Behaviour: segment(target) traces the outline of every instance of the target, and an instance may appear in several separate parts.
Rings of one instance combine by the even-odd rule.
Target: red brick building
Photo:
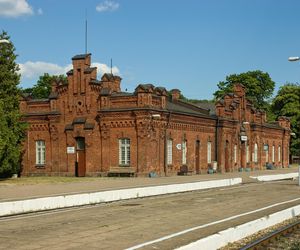
[[[170,175],[177,174],[181,169],[196,174],[207,173],[209,168],[217,167],[217,171],[237,171],[241,168],[254,169],[263,169],[268,162],[278,167],[288,167],[290,131],[290,121],[282,116],[277,123],[266,123],[266,115],[263,111],[254,109],[251,103],[245,97],[245,91],[243,86],[239,84],[235,85],[234,93],[227,95],[213,106],[207,107],[202,104],[196,105],[179,100],[180,93],[178,89],[171,90],[172,96],[168,96],[166,89],[162,87],[156,87],[151,84],[139,84],[133,93],[121,92],[121,78],[110,74],[104,74],[101,80],[97,80],[97,69],[91,66],[91,54],[73,56],[73,69],[67,72],[68,84],[53,82],[52,91],[48,99],[34,100],[27,97],[21,100],[20,107],[29,125],[26,142],[24,144],[23,167],[22,174],[27,175],[48,175],[93,176],[106,175],[112,173],[130,173],[140,176],[147,175],[151,172],[160,175]]]

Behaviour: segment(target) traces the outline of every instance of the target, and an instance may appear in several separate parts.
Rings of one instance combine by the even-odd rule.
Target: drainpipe
[[[218,133],[219,121],[219,117],[217,117],[216,131],[215,134],[215,161],[219,162],[218,161]]]
[[[165,130],[165,134],[164,147],[164,171],[166,177],[167,175],[167,166],[168,168],[167,161],[167,130],[169,126],[171,116],[171,112],[169,112],[167,123]]]

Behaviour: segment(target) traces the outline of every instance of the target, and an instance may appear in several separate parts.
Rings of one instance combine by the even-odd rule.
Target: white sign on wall
[[[74,154],[75,152],[75,147],[67,147],[67,154]]]
[[[241,137],[241,141],[247,141],[247,136],[242,135]]]
[[[178,150],[181,150],[181,144],[177,144],[176,147]]]

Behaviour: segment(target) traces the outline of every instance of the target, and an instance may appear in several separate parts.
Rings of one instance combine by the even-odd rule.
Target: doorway
[[[200,141],[198,140],[196,141],[195,152],[195,164],[196,174],[200,174]]]
[[[83,137],[77,137],[76,140],[76,159],[75,176],[80,177],[84,177],[86,172],[85,159],[85,138]]]

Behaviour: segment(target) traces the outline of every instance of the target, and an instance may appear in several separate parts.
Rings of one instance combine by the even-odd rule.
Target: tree
[[[44,73],[44,75],[40,76],[39,79],[35,85],[31,88],[27,88],[21,91],[24,93],[26,93],[30,94],[33,99],[39,99],[48,98],[49,95],[51,91],[51,85],[53,81],[60,81],[64,83],[67,83],[67,79],[66,76],[62,75],[49,75],[48,73]]]
[[[290,151],[292,155],[300,155],[300,84],[287,83],[280,88],[277,94],[272,103],[271,108],[277,119],[280,116],[288,116],[291,120],[291,126],[292,132],[296,135],[291,137],[291,142]]]
[[[245,73],[237,74],[233,74],[226,77],[226,81],[222,81],[217,84],[219,89],[214,93],[215,99],[221,98],[224,94],[232,92],[234,83],[239,83],[243,84],[246,88],[246,96],[249,100],[253,102],[253,105],[257,108],[264,109],[268,112],[269,106],[268,99],[272,96],[275,86],[275,82],[271,78],[268,73],[265,73],[259,70],[254,71],[249,71]]]
[[[1,43],[0,46],[0,177],[8,177],[20,171],[20,159],[22,147],[21,142],[25,135],[26,124],[20,122],[21,116],[19,110],[19,102],[20,94],[18,86],[20,78],[18,72],[19,68],[17,63],[15,61],[17,56],[14,54],[15,48],[6,32],[3,31],[0,35],[0,39],[5,39],[11,42],[7,43]]]

